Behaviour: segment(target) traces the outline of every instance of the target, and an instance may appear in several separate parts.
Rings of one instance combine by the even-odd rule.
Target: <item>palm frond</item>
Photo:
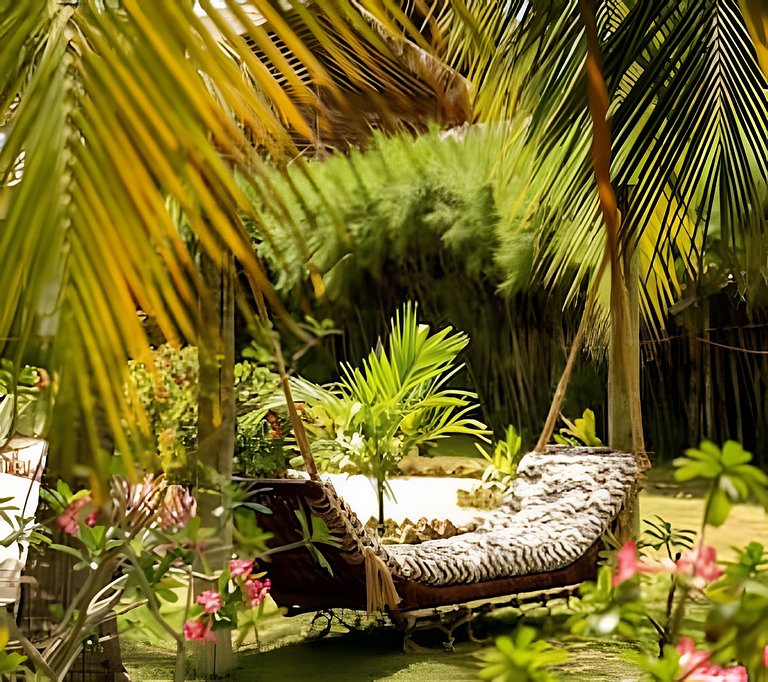
[[[767,231],[764,210],[768,172],[768,103],[765,79],[759,68],[744,19],[735,0],[708,0],[697,3],[626,3],[622,11],[610,17],[604,5],[601,19],[603,61],[612,99],[610,112],[615,156],[612,169],[616,186],[634,188],[622,226],[624,248],[652,254],[645,283],[653,279],[656,285],[646,287],[645,309],[652,324],[660,324],[673,298],[657,286],[661,274],[673,283],[677,278],[673,264],[679,261],[694,280],[702,276],[704,248],[717,249],[725,262],[747,264]],[[583,164],[560,179],[557,204],[550,203],[549,276],[565,272],[573,254],[566,245],[576,243],[598,255],[593,245],[603,237],[594,228],[596,205],[590,186],[583,135],[573,147],[564,147],[561,141],[585,126],[586,118],[581,81],[560,80],[561,66],[554,58],[541,66],[551,74],[537,106],[547,114],[535,119],[544,153],[561,159],[577,154]],[[747,266],[734,274],[745,291],[761,276],[759,268]],[[545,111],[553,100],[564,103],[553,115]]]
[[[436,118],[447,108],[440,102],[446,87],[455,95],[450,115],[467,116],[461,81],[432,61],[415,70],[414,47],[378,23],[388,17],[398,17],[396,3],[381,3],[374,18],[350,1],[297,4],[287,13],[268,0],[227,0],[223,9],[206,0],[199,3],[158,3],[153,0],[42,2],[0,2],[0,123],[3,133],[0,149],[0,260],[14,265],[0,272],[5,304],[0,312],[0,354],[13,359],[18,368],[28,361],[50,368],[56,375],[58,405],[52,439],[61,456],[51,459],[69,472],[76,460],[105,472],[109,460],[98,446],[99,432],[92,415],[101,411],[120,451],[140,450],[146,422],[124,388],[129,356],[151,363],[147,337],[136,311],[152,316],[165,339],[194,341],[209,315],[195,257],[198,246],[215,258],[232,252],[257,297],[265,297],[273,310],[281,310],[242,223],[254,211],[243,187],[261,188],[270,202],[267,168],[294,160],[302,143],[315,146],[334,124],[324,113],[331,110],[339,117],[361,100],[369,105],[349,126],[366,133],[379,120],[394,128],[407,112],[415,126],[418,107],[431,98]]]

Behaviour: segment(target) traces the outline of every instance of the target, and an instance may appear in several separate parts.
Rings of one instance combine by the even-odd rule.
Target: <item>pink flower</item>
[[[716,551],[713,546],[703,545],[694,550],[686,550],[677,562],[677,571],[680,573],[691,575],[695,586],[702,588],[717,579],[723,574],[723,570],[718,566],[716,558]]]
[[[692,639],[688,637],[682,637],[675,649],[680,655],[679,663],[681,672],[677,679],[681,682],[748,682],[746,670],[743,666],[734,666],[727,668],[709,662],[710,652],[703,650],[697,650]]]
[[[617,553],[617,570],[612,583],[614,588],[633,577],[638,573],[651,573],[670,572],[675,568],[669,561],[656,564],[648,564],[637,559],[637,548],[635,542],[631,539],[626,541],[622,547]]]
[[[62,514],[58,516],[56,520],[58,525],[63,532],[70,535],[76,535],[79,527],[77,522],[73,516]]]
[[[714,664],[708,664],[680,679],[686,682],[748,682],[747,670],[742,666],[734,666],[727,668]]]
[[[255,608],[261,604],[271,590],[271,583],[270,579],[266,579],[262,582],[261,580],[255,579],[245,581],[243,588],[244,597],[249,608]]]
[[[768,645],[767,643],[763,650],[763,663],[764,667],[768,668]]]
[[[95,510],[89,514],[86,518],[84,522],[87,526],[92,528],[96,525],[98,514],[98,510]]]
[[[250,560],[231,560],[229,563],[229,568],[231,577],[245,576],[246,578],[252,573],[254,561]]]
[[[636,544],[630,539],[617,551],[617,570],[613,578],[613,588],[617,586],[633,577],[637,574],[639,565],[636,552]]]
[[[681,637],[676,647],[678,654],[680,654],[679,664],[681,669],[681,675],[679,679],[686,679],[688,675],[708,664],[710,656],[710,652],[703,650],[697,650],[693,641],[690,637]]]
[[[188,620],[184,625],[184,631],[183,633],[186,640],[195,641],[216,641],[216,636],[212,631],[209,623],[193,620]]]
[[[78,531],[79,527],[77,516],[81,509],[92,502],[91,497],[86,495],[72,501],[62,512],[56,519],[57,524],[64,533],[71,535],[76,535]],[[89,515],[85,521],[87,525],[91,526],[95,525],[97,510]]]
[[[196,603],[203,606],[206,613],[212,614],[217,612],[223,607],[223,601],[221,595],[217,592],[213,590],[206,590],[196,597]]]

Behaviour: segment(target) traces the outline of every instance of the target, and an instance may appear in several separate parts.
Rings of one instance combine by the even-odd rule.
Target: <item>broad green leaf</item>
[[[707,524],[717,527],[721,526],[727,519],[731,509],[732,503],[727,493],[721,487],[717,487],[712,492],[709,498],[709,505],[706,518],[705,520]]]

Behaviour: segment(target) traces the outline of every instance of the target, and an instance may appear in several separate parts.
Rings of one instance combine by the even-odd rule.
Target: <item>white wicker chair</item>
[[[34,516],[38,506],[40,480],[47,452],[47,443],[43,440],[16,436],[8,441],[0,452],[3,466],[0,470],[0,498],[12,498],[6,504],[16,509],[10,516],[18,515],[24,518]],[[6,546],[0,545],[0,608],[13,610],[14,619],[18,618],[22,586],[29,583],[33,590],[37,583],[36,579],[22,575],[26,563],[27,547],[25,542],[11,542]],[[0,518],[0,542],[8,537],[15,528]]]

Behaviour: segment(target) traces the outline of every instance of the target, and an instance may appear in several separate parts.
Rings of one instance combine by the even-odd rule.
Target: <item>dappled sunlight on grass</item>
[[[437,633],[418,642],[433,649],[429,654],[404,654],[402,648],[402,635],[392,628],[374,629],[350,633],[335,624],[327,637],[318,640],[319,624],[311,625],[312,615],[307,614],[291,618],[271,618],[259,628],[259,644],[251,643],[242,650],[236,680],[270,681],[299,680],[357,682],[366,680],[461,681],[475,679],[478,668],[476,655],[484,645],[469,643],[462,633],[454,653],[445,652]],[[532,610],[530,620],[557,646],[565,647],[572,657],[559,669],[563,680],[594,680],[597,670],[601,680],[608,682],[637,679],[638,673],[634,666],[623,659],[624,654],[638,649],[638,644],[617,640],[599,640],[562,635],[560,626],[566,617],[564,606],[554,606],[551,613],[543,609]],[[653,483],[659,481],[658,477],[651,477],[650,493],[641,495],[641,512],[646,515],[659,514],[677,527],[698,530],[704,502],[695,489],[675,484],[669,479],[669,487],[657,488]],[[762,508],[750,505],[736,505],[727,524],[721,528],[707,530],[708,542],[716,547],[719,556],[726,559],[732,557],[731,545],[744,546],[753,538],[765,538],[768,534],[768,522]],[[125,650],[126,663],[134,680],[170,679],[159,675],[172,669],[173,653],[130,643]],[[504,609],[482,619],[475,628],[476,634],[492,638],[512,630],[519,615],[515,610]],[[664,587],[660,582],[651,599],[663,610]],[[655,638],[650,626],[639,635],[652,651]],[[693,606],[686,617],[693,619],[702,618],[703,612]]]

